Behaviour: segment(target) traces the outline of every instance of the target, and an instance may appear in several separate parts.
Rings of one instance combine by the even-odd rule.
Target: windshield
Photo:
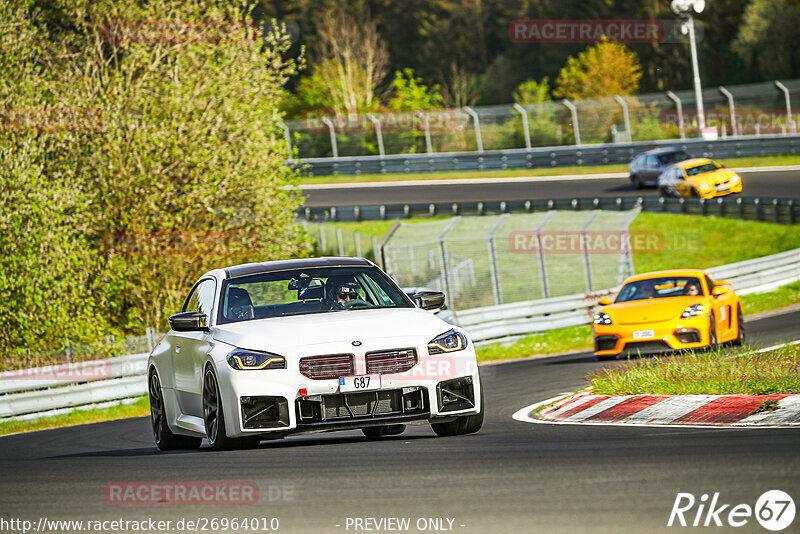
[[[227,280],[222,289],[219,324],[258,319],[329,312],[336,312],[370,308],[413,307],[400,291],[375,267],[335,267],[288,270]]]
[[[684,160],[689,159],[689,155],[683,151],[674,152],[658,156],[658,160],[662,166],[670,165]]]
[[[617,303],[657,298],[662,298],[682,296],[703,296],[703,290],[699,279],[695,277],[663,277],[631,282],[622,287],[615,301]]]
[[[711,162],[689,168],[686,169],[686,176],[693,176],[701,174],[716,171],[719,167],[715,163]]]

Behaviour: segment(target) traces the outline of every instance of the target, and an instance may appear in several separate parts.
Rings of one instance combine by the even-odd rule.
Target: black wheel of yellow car
[[[386,436],[399,435],[405,431],[406,425],[400,424],[395,425],[385,425],[361,428],[362,432],[367,438],[377,438]]]
[[[149,373],[148,382],[148,394],[150,403],[151,419],[151,425],[155,443],[160,450],[189,450],[199,448],[202,442],[201,438],[173,434],[167,423],[167,418],[163,396],[159,378],[155,368],[151,368]]]
[[[708,348],[714,350],[717,346],[716,320],[713,311],[710,316],[709,335],[709,343]]]
[[[733,340],[732,344],[735,346],[741,346],[745,344],[746,338],[746,334],[744,321],[741,306],[737,306],[737,337]]]

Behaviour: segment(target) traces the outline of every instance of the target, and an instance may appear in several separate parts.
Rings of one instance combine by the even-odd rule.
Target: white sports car
[[[358,258],[317,258],[248,264],[213,270],[203,275],[191,290],[180,313],[170,317],[171,330],[152,352],[148,364],[149,392],[154,440],[160,449],[198,448],[205,437],[213,449],[255,447],[263,439],[281,438],[289,434],[338,430],[361,429],[368,438],[400,434],[407,424],[431,424],[437,436],[475,433],[483,424],[484,405],[475,352],[467,334],[427,312],[443,307],[444,293],[425,291],[409,297],[382,271],[369,260]]]

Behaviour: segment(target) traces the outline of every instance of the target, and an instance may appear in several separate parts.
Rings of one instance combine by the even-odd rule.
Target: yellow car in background
[[[627,278],[612,300],[606,297],[598,301],[601,306],[594,315],[593,333],[596,356],[600,359],[614,358],[623,355],[663,353],[678,350],[714,347],[719,343],[731,342],[736,345],[744,344],[745,334],[741,301],[727,281],[713,281],[703,270],[674,270],[654,272]]]
[[[663,196],[712,198],[742,191],[742,179],[737,173],[710,159],[704,158],[695,158],[676,163],[664,171],[658,178],[658,187]]]

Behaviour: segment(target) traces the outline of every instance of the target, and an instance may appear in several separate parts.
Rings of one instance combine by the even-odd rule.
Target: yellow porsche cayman
[[[730,342],[737,345],[744,344],[745,336],[741,301],[727,281],[713,281],[703,270],[674,270],[648,273],[627,278],[613,299],[603,298],[593,318],[595,354],[600,359],[614,358],[621,355],[659,353],[685,349],[713,347],[719,343]]]
[[[664,171],[658,178],[658,187],[663,196],[712,198],[742,191],[742,181],[740,176],[726,167],[706,158],[695,158],[676,163]]]

